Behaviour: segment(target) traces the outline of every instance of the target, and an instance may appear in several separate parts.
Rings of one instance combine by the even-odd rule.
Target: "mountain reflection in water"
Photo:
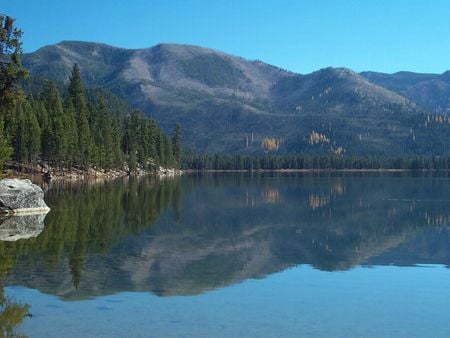
[[[67,299],[80,299],[125,291],[150,291],[160,296],[197,294],[243,281],[249,278],[259,278],[301,264],[308,264],[318,269],[330,271],[350,269],[360,265],[388,265],[443,264],[448,266],[450,262],[450,207],[450,180],[445,177],[416,177],[404,174],[331,174],[327,175],[266,173],[188,175],[170,180],[160,180],[148,177],[119,180],[101,184],[50,187],[46,193],[46,199],[52,211],[46,217],[44,231],[36,238],[14,242],[0,242],[1,270],[5,285],[18,285],[32,288]]]

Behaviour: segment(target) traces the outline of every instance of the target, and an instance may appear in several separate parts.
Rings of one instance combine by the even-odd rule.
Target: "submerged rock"
[[[4,179],[0,181],[0,214],[21,214],[46,213],[50,210],[44,200],[44,193],[42,189],[27,179],[24,180],[20,179]]]
[[[16,241],[20,239],[28,239],[32,237],[37,237],[41,233],[44,228],[44,222],[47,212],[35,214],[16,216],[17,215],[8,216],[1,218],[0,216],[0,241]]]

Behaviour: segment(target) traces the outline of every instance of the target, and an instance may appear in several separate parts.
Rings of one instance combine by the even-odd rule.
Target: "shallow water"
[[[52,210],[46,218],[44,231],[37,237],[12,243],[0,242],[1,272],[5,294],[10,303],[31,306],[21,324],[9,329],[15,333],[37,337],[84,337],[88,336],[147,337],[289,337],[309,336],[344,337],[354,336],[377,337],[445,337],[450,335],[446,311],[450,296],[450,178],[415,176],[404,174],[326,174],[248,174],[188,175],[174,180],[160,181],[149,178],[122,180],[94,185],[49,187],[45,197]],[[9,317],[0,314],[0,320],[6,321]]]

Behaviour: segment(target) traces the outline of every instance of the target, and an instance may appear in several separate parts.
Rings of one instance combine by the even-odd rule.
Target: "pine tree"
[[[16,116],[16,129],[14,133],[13,145],[14,149],[14,157],[16,161],[21,162],[25,162],[27,158],[27,154],[26,147],[27,141],[26,126],[27,128],[26,114],[24,111],[24,106],[22,102],[17,104],[15,116]]]
[[[90,145],[91,143],[90,162],[93,166],[99,167],[103,167],[104,157],[104,153],[102,137],[102,115],[105,114],[105,105],[101,101],[97,106],[88,105],[90,119],[89,124],[91,138]]]
[[[16,105],[24,99],[22,92],[17,86],[18,81],[27,77],[27,71],[23,68],[21,63],[22,45],[21,39],[22,35],[22,31],[14,26],[14,20],[8,16],[0,15],[0,126],[0,168],[3,168],[5,161],[9,159],[13,152],[8,142],[13,138],[16,124],[17,121],[14,114],[16,111]]]
[[[103,168],[107,169],[113,169],[115,161],[114,142],[114,132],[112,123],[112,119],[109,115],[105,115],[103,119],[103,128],[102,132],[103,146],[104,159]]]
[[[47,159],[60,167],[67,160],[68,148],[68,142],[66,126],[67,125],[66,121],[67,117],[64,111],[59,91],[54,83],[50,81],[46,81],[44,85],[44,89],[42,96],[46,110],[48,113],[48,121],[47,128],[44,132],[45,139],[44,142],[45,146],[43,149]]]
[[[27,138],[28,142],[27,146],[28,150],[28,157],[29,155],[28,161],[32,163],[34,167],[35,166],[39,156],[41,148],[41,130],[39,124],[38,119],[35,112],[34,106],[32,106],[30,102],[27,102],[26,109],[28,126],[27,130],[28,136]]]
[[[181,128],[180,124],[176,124],[173,134],[172,140],[173,156],[175,163],[175,165],[179,167],[181,163],[182,151],[182,141]]]
[[[121,136],[122,134],[121,127],[119,119],[114,119],[112,125],[112,132],[113,148],[114,160],[113,165],[115,168],[119,168],[123,167],[124,160],[124,156],[121,147],[121,141],[122,137]]]
[[[27,77],[28,73],[22,66],[21,62],[22,48],[22,44],[21,39],[22,35],[22,31],[14,26],[14,20],[8,16],[0,15],[0,106],[7,109],[2,113],[7,113],[8,109],[10,111],[23,98],[20,90],[17,85],[18,81]],[[3,116],[8,117],[12,116]]]
[[[13,152],[13,148],[9,145],[4,136],[3,127],[3,119],[0,118],[0,175],[3,168],[4,164],[10,157]]]
[[[78,140],[78,134],[76,116],[74,108],[70,100],[65,107],[66,124],[65,128],[67,139],[67,154],[68,168],[71,169],[73,165],[77,160],[80,156],[79,157]]]
[[[174,158],[173,153],[172,144],[169,138],[164,135],[163,134],[164,148],[165,156],[164,154],[165,162],[165,166],[169,168],[174,167]]]
[[[158,130],[156,123],[151,119],[147,119],[148,128],[149,136],[149,142],[148,146],[149,150],[149,157],[156,163],[157,154],[156,145]]]
[[[83,85],[82,84],[80,70],[76,63],[73,67],[71,75],[69,79],[68,98],[74,109],[77,122],[78,148],[78,162],[86,168],[89,166],[90,153],[91,149],[91,134],[89,124],[89,112],[87,107]]]
[[[139,122],[138,131],[138,161],[143,167],[147,168],[147,163],[149,156],[149,135],[148,126],[145,119],[141,117]]]
[[[159,131],[156,138],[157,158],[158,161],[157,162],[159,165],[164,166],[166,165],[166,160],[165,156],[166,154],[164,140],[164,136],[162,132],[160,131]]]
[[[15,132],[15,136],[13,144],[15,151],[15,159],[20,162],[23,163],[27,162],[35,165],[40,151],[41,133],[38,121],[31,103],[33,99],[29,98],[23,102],[17,105],[17,110],[16,114],[17,120],[17,129]]]

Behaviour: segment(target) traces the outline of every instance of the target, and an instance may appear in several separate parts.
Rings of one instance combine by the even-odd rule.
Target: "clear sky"
[[[328,66],[346,66],[356,71],[373,70],[392,73],[401,70],[440,73],[450,69],[450,0],[255,0],[37,0],[1,0],[0,11],[16,18],[16,24],[24,30],[24,48],[27,53],[46,45],[56,43],[62,40],[77,40],[101,42],[125,48],[145,48],[160,43],[187,43],[213,48],[249,59],[258,59],[283,68],[302,73],[306,73]]]

